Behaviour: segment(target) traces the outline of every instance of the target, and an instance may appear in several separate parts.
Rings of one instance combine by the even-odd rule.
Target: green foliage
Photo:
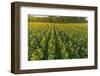
[[[31,22],[44,22],[55,23],[59,23],[57,22],[62,23],[86,23],[87,21],[86,17],[78,17],[64,16],[44,16],[42,17],[29,15],[28,17],[28,21]]]
[[[87,45],[88,46],[87,42],[88,38],[86,37],[88,37],[87,30],[87,24],[85,23],[66,23],[68,24],[64,23],[47,23],[33,22],[29,22],[28,25],[28,60],[45,60],[62,59],[72,59],[87,58],[88,56],[88,49]]]

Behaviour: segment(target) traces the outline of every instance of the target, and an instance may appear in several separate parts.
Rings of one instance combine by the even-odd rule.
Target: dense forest
[[[42,22],[55,23],[59,23],[57,22],[62,23],[86,23],[87,21],[86,17],[77,17],[63,16],[40,16],[42,17],[38,16],[35,16],[29,15],[28,22]]]

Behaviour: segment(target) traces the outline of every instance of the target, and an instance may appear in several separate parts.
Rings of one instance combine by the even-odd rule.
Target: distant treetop
[[[43,22],[56,23],[86,23],[87,21],[87,17],[78,17],[64,16],[38,16],[28,15],[28,22]]]

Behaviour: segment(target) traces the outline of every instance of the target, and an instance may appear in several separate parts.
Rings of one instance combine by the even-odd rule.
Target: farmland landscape
[[[48,60],[65,59],[74,59],[87,58],[88,56],[88,29],[87,18],[83,17],[75,17],[59,16],[40,16],[28,15],[28,59],[29,61],[36,60]]]

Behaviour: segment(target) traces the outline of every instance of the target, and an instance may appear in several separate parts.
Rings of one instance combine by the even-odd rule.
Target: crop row
[[[38,23],[33,22],[35,23],[30,22],[28,25],[28,60],[46,60],[63,59],[72,59],[87,58],[88,56],[88,46],[87,48],[88,44],[87,43],[88,39],[87,28],[87,24],[83,24],[79,23],[80,24],[76,24],[68,23],[70,24],[58,23],[60,24],[56,23],[40,23],[36,22]]]

